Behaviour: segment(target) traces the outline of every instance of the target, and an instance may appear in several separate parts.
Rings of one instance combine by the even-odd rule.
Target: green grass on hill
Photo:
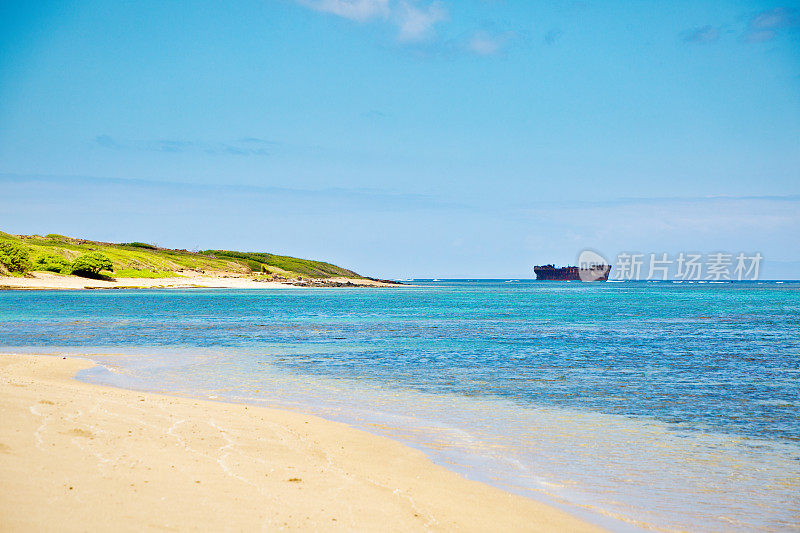
[[[241,261],[255,272],[265,272],[269,273],[290,272],[297,273],[303,277],[316,278],[339,277],[361,277],[354,272],[329,263],[266,253],[241,252],[222,250],[208,250],[200,253],[222,258],[229,258],[233,260]]]
[[[153,279],[160,278],[181,277],[181,276],[172,271],[143,270],[141,269],[120,269],[113,272],[113,276],[117,278],[149,278]]]
[[[40,256],[57,256],[71,262],[80,255],[90,252],[99,252],[107,256],[114,265],[115,277],[165,277],[173,275],[176,270],[200,270],[208,272],[263,273],[277,277],[325,278],[342,276],[360,278],[355,272],[324,262],[265,253],[256,253],[221,250],[211,250],[199,252],[161,248],[151,244],[136,242],[118,244],[93,241],[55,234],[29,236],[0,233],[0,242],[12,242],[20,245],[28,251],[32,263]]]

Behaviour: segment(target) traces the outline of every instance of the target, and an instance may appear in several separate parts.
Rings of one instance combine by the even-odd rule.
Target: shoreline
[[[0,477],[4,489],[0,502],[0,524],[4,530],[43,529],[59,523],[59,530],[96,529],[253,529],[270,528],[386,530],[414,531],[427,529],[448,530],[602,531],[599,527],[546,504],[470,480],[431,462],[422,452],[386,438],[311,415],[249,405],[208,401],[87,384],[74,379],[76,372],[95,365],[86,359],[33,355],[0,355],[0,412],[5,423],[0,428]]]
[[[181,289],[200,288],[239,289],[268,289],[301,287],[312,288],[363,287],[377,288],[406,286],[402,284],[367,278],[346,278],[342,277],[311,279],[298,279],[274,281],[263,281],[255,278],[234,273],[209,274],[192,271],[181,271],[180,276],[164,278],[118,278],[109,280],[88,278],[37,271],[25,276],[0,276],[0,290],[74,290],[107,289],[153,289],[168,288]]]

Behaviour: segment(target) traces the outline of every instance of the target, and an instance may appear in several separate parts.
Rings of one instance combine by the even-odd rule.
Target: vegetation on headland
[[[339,277],[361,277],[351,271],[329,263],[266,253],[241,252],[221,250],[207,250],[200,253],[222,258],[228,258],[242,262],[254,272],[260,272],[268,274],[275,272],[292,272],[304,277],[316,278]]]
[[[32,263],[28,249],[24,244],[3,239],[0,243],[0,272],[11,274],[24,274],[29,271],[47,271],[92,278],[105,278],[101,271],[113,271],[113,265],[107,257],[99,252],[91,252],[77,256],[72,262],[59,255],[51,253],[40,254]]]
[[[180,275],[180,271],[190,270],[207,273],[259,274],[259,279],[322,278],[339,277],[362,278],[355,272],[324,262],[266,253],[241,252],[224,250],[209,250],[197,252],[159,247],[153,244],[134,242],[117,244],[74,238],[56,234],[26,236],[0,233],[0,275],[15,274],[19,275],[29,271],[46,271],[90,277],[104,277],[113,272],[115,277],[163,278]]]

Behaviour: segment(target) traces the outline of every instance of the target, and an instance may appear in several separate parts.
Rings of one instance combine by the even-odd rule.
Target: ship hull
[[[534,266],[534,271],[537,280],[552,281],[607,281],[612,267],[608,265],[601,265],[591,268],[583,268],[571,266],[565,267],[556,267],[552,265]]]

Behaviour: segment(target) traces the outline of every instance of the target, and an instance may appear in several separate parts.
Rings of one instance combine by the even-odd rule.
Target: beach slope
[[[430,462],[422,453],[392,441],[341,424],[294,412],[166,396],[84,384],[71,378],[79,370],[93,365],[90,361],[42,356],[0,355],[0,531],[274,530],[279,529],[381,531],[453,530],[474,531],[598,531],[595,527],[557,509],[464,478]]]

